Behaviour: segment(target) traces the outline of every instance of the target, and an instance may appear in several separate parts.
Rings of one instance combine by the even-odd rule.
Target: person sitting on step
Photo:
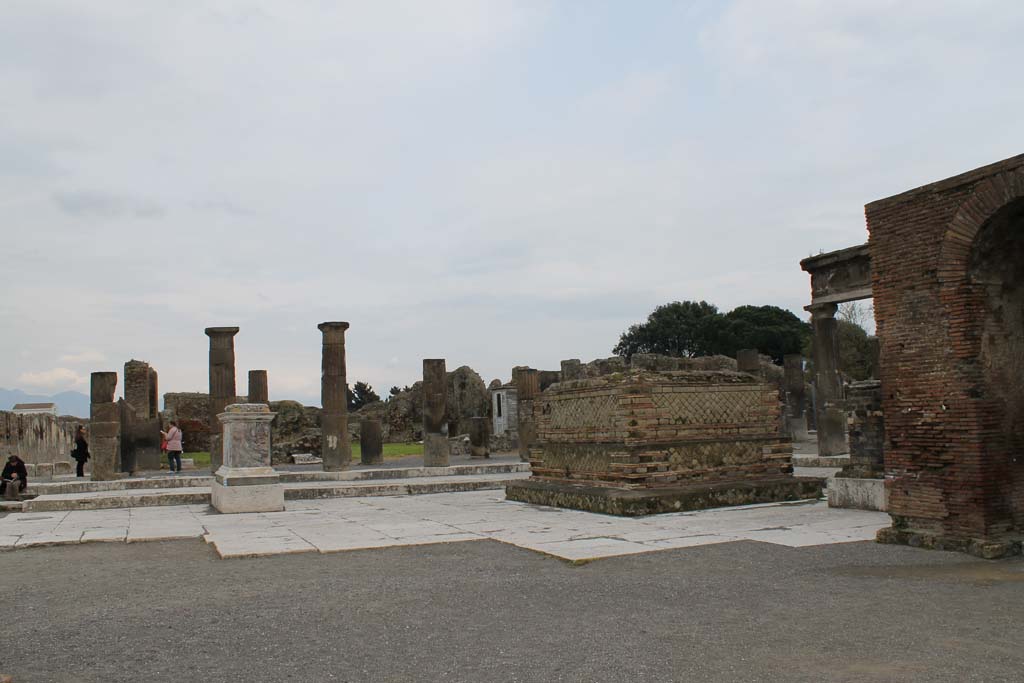
[[[6,500],[20,500],[20,494],[27,488],[27,469],[24,462],[17,455],[11,455],[0,474],[0,491]]]

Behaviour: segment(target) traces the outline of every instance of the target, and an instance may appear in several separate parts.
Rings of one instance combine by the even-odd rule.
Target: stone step
[[[794,467],[831,467],[840,468],[850,463],[850,455],[827,456],[793,454],[792,459],[792,463]]]
[[[471,475],[427,476],[379,482],[369,481],[292,481],[284,484],[286,500],[301,500],[345,497],[395,496],[497,489],[503,489],[508,483],[528,478],[528,472]],[[87,510],[193,504],[210,504],[210,486],[180,486],[175,488],[153,489],[128,489],[71,493],[45,494],[24,502],[21,510],[29,512]]]

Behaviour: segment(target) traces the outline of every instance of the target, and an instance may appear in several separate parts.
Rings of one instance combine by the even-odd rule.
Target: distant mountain
[[[19,389],[11,390],[0,388],[0,410],[11,410],[16,403],[38,403],[51,402],[56,403],[59,415],[70,415],[84,418],[88,418],[90,411],[90,399],[88,395],[79,392],[71,391],[62,392],[51,396],[33,394],[29,394]]]

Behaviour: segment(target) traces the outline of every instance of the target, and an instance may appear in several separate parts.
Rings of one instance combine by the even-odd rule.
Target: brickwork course
[[[885,462],[893,527],[880,533],[880,540],[970,551],[986,557],[1018,552],[1024,531],[1024,419],[1024,386],[1020,380],[1024,362],[1024,247],[1019,233],[1024,227],[1024,154],[866,205],[877,333],[881,343],[881,375],[885,421]]]

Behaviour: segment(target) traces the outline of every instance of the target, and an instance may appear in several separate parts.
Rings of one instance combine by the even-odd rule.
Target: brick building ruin
[[[563,363],[562,381],[534,390],[529,409],[519,402],[520,426],[528,409],[533,423],[527,434],[520,430],[521,449],[525,438],[531,438],[528,448],[532,478],[506,487],[509,499],[622,515],[639,515],[746,503],[801,499],[820,495],[823,480],[792,476],[792,444],[787,432],[781,369],[753,354],[746,372],[738,372],[736,360],[723,357],[679,358],[637,353],[629,360],[618,358],[602,359],[582,366],[576,359]],[[517,367],[520,397],[527,372]]]
[[[882,484],[893,527],[880,531],[879,541],[965,551],[987,558],[1019,553],[1024,532],[1024,390],[1020,377],[1024,364],[1024,239],[1024,157],[1020,155],[868,204],[865,208],[869,238],[867,245],[811,258],[812,307],[856,295],[867,262],[880,348],[880,384],[825,401],[851,400],[851,450],[856,450],[848,474]],[[828,359],[828,323],[815,326],[815,352]],[[829,276],[854,254],[862,263],[846,269],[848,278]],[[839,294],[830,301],[818,297]]]

